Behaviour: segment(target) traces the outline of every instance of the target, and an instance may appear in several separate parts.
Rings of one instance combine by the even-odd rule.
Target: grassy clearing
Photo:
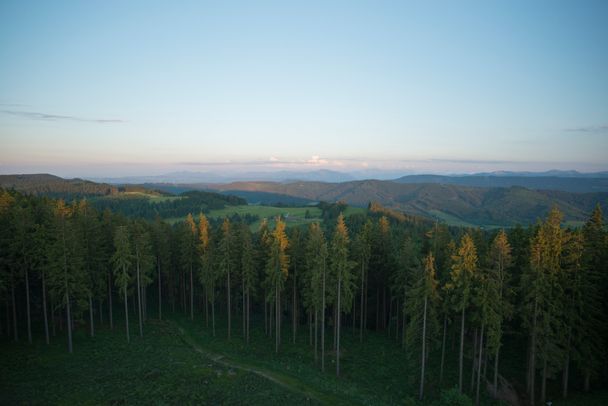
[[[200,347],[249,366],[278,374],[299,381],[304,385],[310,387],[323,394],[340,398],[347,404],[388,405],[404,404],[406,400],[415,403],[418,391],[418,383],[417,378],[419,371],[415,362],[408,361],[406,354],[395,340],[384,333],[368,332],[363,343],[359,342],[358,332],[344,327],[341,344],[341,378],[335,377],[335,353],[332,349],[333,340],[332,329],[328,328],[326,335],[326,372],[320,372],[320,363],[314,363],[314,348],[308,345],[308,327],[301,326],[297,337],[296,344],[292,344],[292,335],[290,323],[284,323],[282,342],[279,354],[274,353],[274,338],[265,336],[263,329],[263,320],[257,320],[251,331],[251,342],[247,347],[240,334],[242,329],[239,316],[234,319],[235,323],[232,340],[227,342],[225,325],[222,319],[216,325],[217,332],[216,337],[212,336],[210,329],[205,327],[203,319],[192,322],[187,317],[176,317],[176,321]],[[457,353],[453,352],[448,358],[446,366],[446,373],[443,385],[439,385],[436,379],[428,379],[427,384],[428,395],[422,404],[436,404],[441,389],[450,389],[457,381],[457,376],[453,372],[457,371]],[[437,357],[433,357],[430,362],[430,377],[438,376],[439,366]],[[482,404],[493,405],[498,403],[485,397]]]
[[[300,393],[285,388],[254,373],[241,370],[218,363],[194,351],[180,336],[172,323],[149,321],[146,326],[144,338],[133,335],[131,344],[127,344],[123,329],[118,328],[114,331],[102,330],[93,338],[87,337],[83,330],[76,332],[73,354],[67,354],[64,337],[56,337],[48,348],[42,340],[32,344],[3,342],[0,348],[0,404],[12,405],[19,404],[262,404],[316,404]]]
[[[95,338],[88,337],[83,326],[75,334],[74,354],[67,354],[64,336],[55,337],[48,348],[40,338],[31,346],[23,342],[16,344],[3,340],[0,344],[0,404],[265,404],[290,405],[311,404],[414,405],[418,389],[418,359],[416,352],[410,361],[398,342],[384,332],[367,332],[363,344],[359,342],[358,332],[344,326],[342,338],[341,378],[335,378],[335,353],[332,349],[332,328],[328,327],[326,338],[326,372],[320,372],[320,364],[314,360],[314,348],[308,345],[308,327],[300,326],[295,345],[291,343],[291,324],[285,320],[279,355],[274,353],[274,338],[264,335],[263,320],[252,320],[251,343],[246,346],[241,333],[241,319],[235,314],[232,340],[227,340],[225,320],[218,316],[215,338],[199,313],[193,322],[186,316],[172,314],[169,321],[147,321],[142,339],[135,334],[137,328],[132,326],[132,342],[127,344],[120,320],[115,331],[101,329]],[[444,389],[453,388],[458,380],[458,343],[456,335],[448,339],[444,381],[439,383],[439,349],[430,353],[424,405],[440,406],[439,393]],[[581,383],[573,378],[573,391],[568,401],[559,400],[559,382],[549,381],[548,396],[557,405],[608,404],[608,392],[602,389],[588,395],[574,391]],[[501,372],[516,384],[523,381],[525,351],[518,351],[503,357]],[[464,391],[471,396],[470,385],[471,359],[465,356]],[[485,395],[480,402],[484,405],[499,405]]]

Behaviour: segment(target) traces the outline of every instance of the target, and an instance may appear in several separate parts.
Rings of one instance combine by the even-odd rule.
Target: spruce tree
[[[340,343],[341,315],[342,311],[349,312],[352,304],[352,300],[354,281],[354,277],[352,270],[355,264],[349,260],[349,241],[348,230],[344,221],[344,215],[340,213],[333,236],[330,249],[330,254],[331,272],[335,280],[337,280],[336,294],[337,298],[336,309],[336,329],[337,333],[336,340],[336,376],[340,376]]]
[[[477,263],[478,259],[475,245],[471,236],[467,233],[462,238],[456,254],[453,259],[453,262],[450,281],[447,286],[453,301],[455,311],[460,312],[461,318],[460,344],[459,357],[459,381],[458,388],[462,394],[463,368],[464,342],[465,336],[465,325],[466,311],[469,306],[471,300],[473,279],[477,271]]]
[[[117,287],[123,296],[125,311],[125,320],[127,341],[130,342],[128,304],[127,295],[130,282],[131,282],[131,268],[133,260],[133,255],[131,247],[129,232],[127,226],[118,226],[115,233],[114,243],[115,251],[112,259],[114,266],[114,279]]]
[[[285,230],[285,224],[280,217],[276,217],[275,228],[272,233],[270,248],[270,252],[266,268],[268,285],[274,287],[271,296],[275,301],[275,329],[276,333],[275,340],[275,352],[278,352],[281,339],[281,294],[283,290],[285,281],[287,278],[289,270],[289,257],[286,251],[289,245]]]

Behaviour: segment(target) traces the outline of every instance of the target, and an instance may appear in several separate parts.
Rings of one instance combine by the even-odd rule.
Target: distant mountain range
[[[408,176],[394,181],[369,180],[340,182],[315,182],[307,181],[285,182],[231,182],[222,184],[214,183],[158,183],[124,186],[90,182],[79,179],[64,179],[48,174],[32,175],[0,175],[0,187],[14,188],[23,192],[68,198],[96,195],[109,195],[132,191],[160,190],[164,192],[178,194],[188,190],[204,190],[239,196],[250,203],[303,205],[321,201],[335,202],[340,200],[354,206],[366,207],[370,202],[377,202],[387,207],[409,214],[439,219],[453,225],[474,226],[511,226],[517,224],[530,224],[545,216],[552,206],[557,206],[565,213],[565,220],[572,222],[584,221],[596,204],[600,204],[604,210],[608,209],[608,192],[575,192],[564,190],[546,190],[539,186],[536,190],[510,184],[515,177],[518,182],[528,179],[530,185],[540,185],[541,179],[545,180],[544,186],[554,183],[560,186],[578,190],[575,183],[586,184],[585,189],[596,186],[584,183],[589,180],[605,185],[603,178],[572,178],[548,176],[506,176],[483,175],[452,177],[429,175]],[[455,182],[488,182],[492,187],[483,187],[455,183]],[[563,179],[574,179],[574,184],[566,183]],[[500,181],[506,186],[501,188]]]
[[[266,171],[250,172],[199,172],[183,171],[151,176],[134,176],[114,178],[89,178],[93,181],[111,184],[155,184],[162,183],[173,184],[226,183],[242,181],[266,181],[288,183],[299,181],[325,182],[334,183],[368,179],[391,180],[400,183],[429,183],[450,184],[477,187],[504,187],[519,186],[531,189],[552,190],[558,190],[583,193],[588,192],[601,192],[608,191],[608,172],[582,173],[575,171],[564,171],[554,170],[543,172],[512,172],[504,171],[484,173],[453,175],[443,175],[421,174],[403,176],[396,178],[395,172],[376,170],[345,172],[322,169],[311,171],[293,171],[281,170],[270,172]]]
[[[177,184],[200,183],[225,183],[239,181],[269,181],[284,182],[301,181],[342,182],[358,179],[351,174],[335,171],[322,169],[313,171],[293,171],[279,170],[270,172],[266,171],[240,172],[199,172],[183,171],[151,176],[135,176],[112,178],[89,178],[94,181],[115,184],[173,183]]]

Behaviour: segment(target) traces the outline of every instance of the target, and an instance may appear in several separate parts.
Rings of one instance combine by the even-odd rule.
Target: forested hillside
[[[533,224],[553,206],[557,206],[564,214],[566,221],[583,221],[588,213],[599,203],[605,209],[608,205],[608,193],[573,193],[560,191],[532,190],[521,187],[497,188],[485,188],[427,183],[413,184],[404,184],[388,181],[367,180],[341,183],[299,182],[285,184],[269,182],[240,182],[223,185],[202,185],[205,189],[230,190],[232,194],[238,191],[276,193],[316,201],[344,201],[351,205],[365,207],[371,202],[378,202],[387,207],[399,210],[411,215],[424,216],[457,225],[495,227]],[[188,185],[193,189],[197,185]]]
[[[599,173],[588,176],[581,174],[566,176],[566,174],[545,175],[521,174],[514,173],[510,174],[491,173],[489,174],[479,174],[460,176],[422,175],[412,175],[404,176],[394,180],[395,182],[408,184],[425,183],[429,183],[459,185],[473,187],[479,187],[496,188],[494,187],[506,188],[517,186],[535,190],[554,190],[577,193],[608,192],[608,178],[605,173]]]
[[[220,352],[209,359],[263,376],[321,403],[396,404],[422,402],[496,404],[497,400],[543,404],[548,400],[573,397],[597,403],[607,382],[607,301],[603,293],[608,289],[608,235],[599,205],[589,211],[584,227],[573,229],[563,227],[563,213],[556,207],[543,213],[543,222],[529,228],[489,231],[428,223],[373,204],[367,212],[344,217],[341,204],[322,206],[326,221],[288,229],[280,217],[271,228],[265,220],[256,231],[227,219],[212,225],[203,213],[195,212],[176,224],[125,217],[110,210],[98,211],[86,200],[69,202],[0,189],[0,303],[6,308],[0,315],[3,351],[29,351],[20,342],[52,344],[65,339],[67,353],[89,350],[119,336],[143,357],[140,346],[144,336],[152,358],[160,336],[177,334],[200,354]],[[10,388],[3,387],[4,396],[29,403]],[[25,360],[23,364],[2,365],[4,370],[32,367]],[[150,380],[162,372],[145,372]]]

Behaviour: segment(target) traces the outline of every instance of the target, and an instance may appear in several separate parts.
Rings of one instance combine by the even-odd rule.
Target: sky
[[[496,170],[525,170],[574,169],[586,172],[608,169],[608,1],[305,1],[301,2],[55,1],[5,1],[0,1],[0,173],[48,172],[62,176],[156,175],[173,171],[289,170],[387,171],[409,173],[462,173]]]

